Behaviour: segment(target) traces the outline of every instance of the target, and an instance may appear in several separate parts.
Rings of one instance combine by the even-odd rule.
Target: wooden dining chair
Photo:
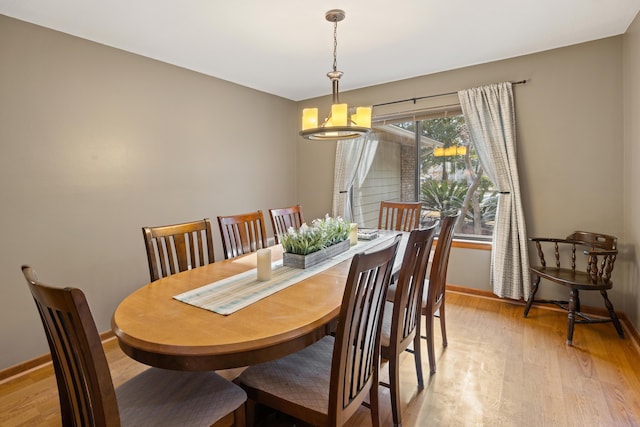
[[[171,225],[142,228],[143,235],[146,248],[151,282],[170,275],[214,262],[214,253],[211,221],[208,217],[202,220]]]
[[[398,231],[410,231],[420,227],[420,215],[422,206],[421,202],[400,202],[380,201],[380,207],[378,225],[378,229]]]
[[[409,236],[396,284],[395,297],[394,302],[386,301],[385,304],[381,334],[381,357],[388,361],[389,377],[389,384],[382,383],[390,388],[391,403],[394,426],[402,426],[399,377],[400,355],[412,344],[418,387],[421,391],[424,387],[421,356],[420,331],[422,299],[427,268],[436,229],[435,223],[430,228],[412,231]]]
[[[159,426],[174,426],[245,425],[245,411],[246,393],[239,387],[213,372],[184,372],[150,368],[132,378],[115,389],[107,361],[97,329],[84,294],[80,289],[51,287],[40,282],[34,270],[28,266],[23,266],[22,270],[39,312],[51,352],[57,382],[63,426]]]
[[[352,260],[340,310],[335,336],[329,335],[300,351],[272,361],[251,366],[241,374],[238,380],[247,391],[249,397],[247,417],[250,425],[253,420],[253,408],[256,402],[263,404],[313,425],[322,426],[341,426],[356,412],[368,394],[373,427],[379,426],[378,377],[382,310],[400,236],[394,239],[393,244],[374,252],[356,254]]]
[[[305,222],[301,206],[299,205],[289,206],[289,207],[274,209],[269,209],[270,217],[276,245],[280,242],[279,236],[286,233],[290,227],[297,229]]]
[[[268,247],[267,238],[263,214],[261,210],[254,212],[225,216],[217,216],[222,239],[223,248],[225,259],[230,259],[246,253],[255,252],[259,249]]]
[[[426,339],[430,369],[430,374],[436,373],[436,366],[434,346],[434,318],[439,316],[443,346],[448,346],[446,331],[445,302],[446,281],[448,269],[450,251],[451,249],[455,225],[460,215],[459,211],[454,214],[445,216],[441,223],[428,280],[425,284],[426,290],[423,294],[423,300],[422,313],[425,317],[425,334],[422,338]]]
[[[618,252],[616,237],[599,233],[582,231],[575,231],[565,238],[530,238],[529,241],[535,242],[540,263],[530,267],[530,271],[533,284],[532,290],[524,311],[524,318],[527,316],[534,302],[555,304],[568,312],[567,345],[573,345],[574,324],[612,322],[620,338],[624,338],[624,332],[613,306],[606,292],[614,286],[611,277]],[[604,301],[609,317],[605,318],[593,317],[581,312],[580,291],[599,291]],[[569,288],[569,300],[536,300],[535,297],[538,290],[541,278]],[[577,265],[576,248],[584,252],[584,270],[580,271]],[[554,259],[554,266],[547,266],[543,249],[547,249],[549,257]]]

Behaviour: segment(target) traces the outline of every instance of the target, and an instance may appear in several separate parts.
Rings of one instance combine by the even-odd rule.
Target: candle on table
[[[357,243],[358,239],[358,227],[357,223],[351,223],[350,225],[351,227],[349,235],[350,243],[350,245],[354,245]]]
[[[271,279],[271,249],[268,248],[264,249],[259,249],[257,252],[257,281],[266,281]]]

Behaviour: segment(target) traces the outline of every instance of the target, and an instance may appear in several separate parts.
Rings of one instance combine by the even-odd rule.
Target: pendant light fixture
[[[337,70],[337,23],[345,19],[345,11],[338,9],[326,11],[325,17],[327,21],[334,23],[333,71],[326,73],[332,83],[332,102],[330,114],[322,123],[318,123],[318,108],[304,108],[302,115],[302,129],[299,133],[304,139],[321,141],[342,140],[356,138],[371,132],[371,107],[358,107],[350,111],[347,104],[340,103],[339,96],[339,80],[343,73]]]

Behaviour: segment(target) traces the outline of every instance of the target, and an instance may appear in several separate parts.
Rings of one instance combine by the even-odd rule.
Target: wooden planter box
[[[305,255],[294,254],[285,252],[283,255],[283,265],[290,267],[303,269],[311,267],[324,261],[330,258],[346,251],[350,248],[350,241],[348,239],[328,247],[316,252]]]

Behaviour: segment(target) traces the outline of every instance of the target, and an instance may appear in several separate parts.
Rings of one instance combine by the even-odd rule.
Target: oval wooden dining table
[[[112,328],[123,351],[132,358],[147,365],[168,369],[190,371],[223,369],[247,366],[281,357],[306,347],[324,336],[331,321],[338,316],[350,263],[349,259],[271,295],[229,315],[223,315],[184,303],[172,298],[176,295],[237,274],[256,268],[256,252],[233,259],[221,261],[166,277],[148,284],[130,294],[117,307],[112,318]],[[282,258],[282,246],[273,246],[273,261]]]

